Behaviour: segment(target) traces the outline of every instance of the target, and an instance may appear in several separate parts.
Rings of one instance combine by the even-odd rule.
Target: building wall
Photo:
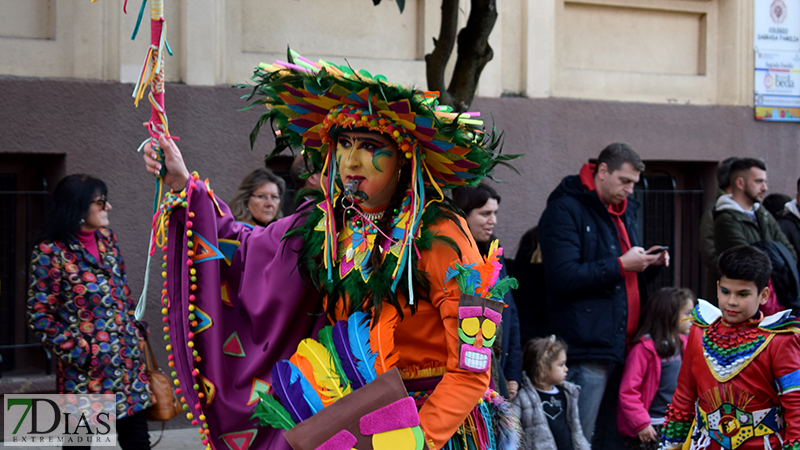
[[[564,175],[573,174],[607,144],[617,141],[629,142],[652,167],[708,167],[729,155],[756,156],[767,160],[771,191],[793,194],[800,167],[798,126],[789,123],[757,123],[753,118],[752,0],[506,0],[498,2],[499,20],[490,38],[495,57],[485,68],[473,107],[505,132],[505,152],[525,154],[514,163],[520,175],[503,168],[496,171],[502,201],[497,234],[512,255],[521,234],[536,224],[549,194]],[[33,163],[25,171],[47,171],[47,175],[86,172],[106,180],[113,209],[110,218],[127,263],[129,284],[136,295],[142,286],[155,179],[144,172],[140,155],[134,151],[147,136],[140,124],[150,118],[147,106],[134,110],[130,96],[150,37],[146,20],[136,41],[130,41],[139,2],[130,2],[127,16],[121,12],[121,1],[51,0],[0,0],[0,171],[14,170],[23,156],[46,156],[60,167]],[[178,136],[189,168],[208,178],[221,199],[230,199],[243,175],[261,165],[273,142],[263,133],[254,151],[249,150],[248,135],[260,111],[235,111],[245,105],[228,85],[246,82],[256,64],[284,57],[287,45],[313,59],[321,58],[385,74],[392,80],[425,88],[424,55],[430,52],[439,28],[440,0],[407,0],[403,15],[390,0],[374,8],[369,0],[301,0],[264,2],[256,0],[167,0],[168,41],[175,54],[166,61],[166,101],[172,133]],[[152,325],[160,324],[157,283],[151,283],[147,319]],[[464,23],[470,2],[461,0],[460,22]],[[157,357],[165,367],[166,351],[156,344]],[[153,343],[161,342],[161,328],[153,326]],[[702,175],[708,192],[712,181],[706,168]],[[156,280],[161,268],[155,260],[151,267]],[[183,418],[170,426],[189,426]]]
[[[496,98],[502,94],[658,103],[751,105],[753,80],[752,0],[506,0],[498,2],[499,16],[490,40],[495,55],[482,74],[477,95]],[[167,59],[167,80],[196,85],[229,85],[246,81],[258,63],[285,58],[287,45],[314,60],[321,58],[339,63],[346,57],[351,66],[389,75],[391,80],[415,86],[426,86],[424,55],[431,52],[441,24],[440,0],[408,0],[402,15],[392,0],[373,6],[369,0],[299,0],[276,2],[253,0],[177,0],[164,2],[169,44],[176,56]],[[118,1],[89,2],[82,0],[0,0],[0,54],[0,75],[60,77],[129,82],[136,81],[149,40],[148,13],[136,41],[130,39],[138,11],[133,3],[125,16]],[[460,0],[459,22],[465,24],[470,4],[468,0]]]

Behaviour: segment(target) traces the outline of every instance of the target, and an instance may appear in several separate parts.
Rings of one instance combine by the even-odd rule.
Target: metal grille
[[[40,221],[49,197],[42,180],[42,191],[17,191],[17,174],[11,174],[0,174],[0,374],[29,366],[32,358],[45,357],[44,371],[50,373],[50,356],[40,343],[36,343],[27,329],[26,313],[28,259],[38,234]]]
[[[698,255],[700,222],[703,211],[703,195],[702,180],[695,173],[684,173],[682,178],[684,186],[678,186],[674,177],[666,172],[658,172],[641,178],[634,191],[634,196],[642,205],[638,214],[640,241],[645,249],[655,245],[670,246],[671,266],[663,270],[655,279],[648,284],[648,293],[667,286],[676,286],[689,288],[699,295],[703,292],[702,265]]]

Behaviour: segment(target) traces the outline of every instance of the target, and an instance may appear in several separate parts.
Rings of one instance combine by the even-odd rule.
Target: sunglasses
[[[100,210],[105,210],[108,202],[107,198],[104,196],[102,196],[97,199],[92,201],[92,203],[96,204],[102,209]]]

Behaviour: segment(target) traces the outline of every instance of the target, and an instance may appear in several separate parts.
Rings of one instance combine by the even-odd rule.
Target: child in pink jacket
[[[633,339],[634,346],[627,357],[622,376],[617,414],[618,429],[624,437],[627,449],[658,449],[660,429],[663,422],[667,407],[677,386],[677,381],[683,351],[685,347],[690,326],[691,312],[697,301],[693,293],[689,289],[671,288],[662,288],[651,297],[645,307],[643,323]]]

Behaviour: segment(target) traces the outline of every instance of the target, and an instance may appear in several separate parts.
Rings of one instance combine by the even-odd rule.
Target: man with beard
[[[738,245],[750,245],[760,241],[778,241],[783,243],[796,260],[797,256],[794,249],[780,228],[776,220],[766,209],[761,207],[761,203],[767,191],[767,177],[766,166],[763,161],[752,158],[741,158],[731,163],[730,176],[731,194],[720,196],[717,201],[714,213],[714,238],[717,254]]]

